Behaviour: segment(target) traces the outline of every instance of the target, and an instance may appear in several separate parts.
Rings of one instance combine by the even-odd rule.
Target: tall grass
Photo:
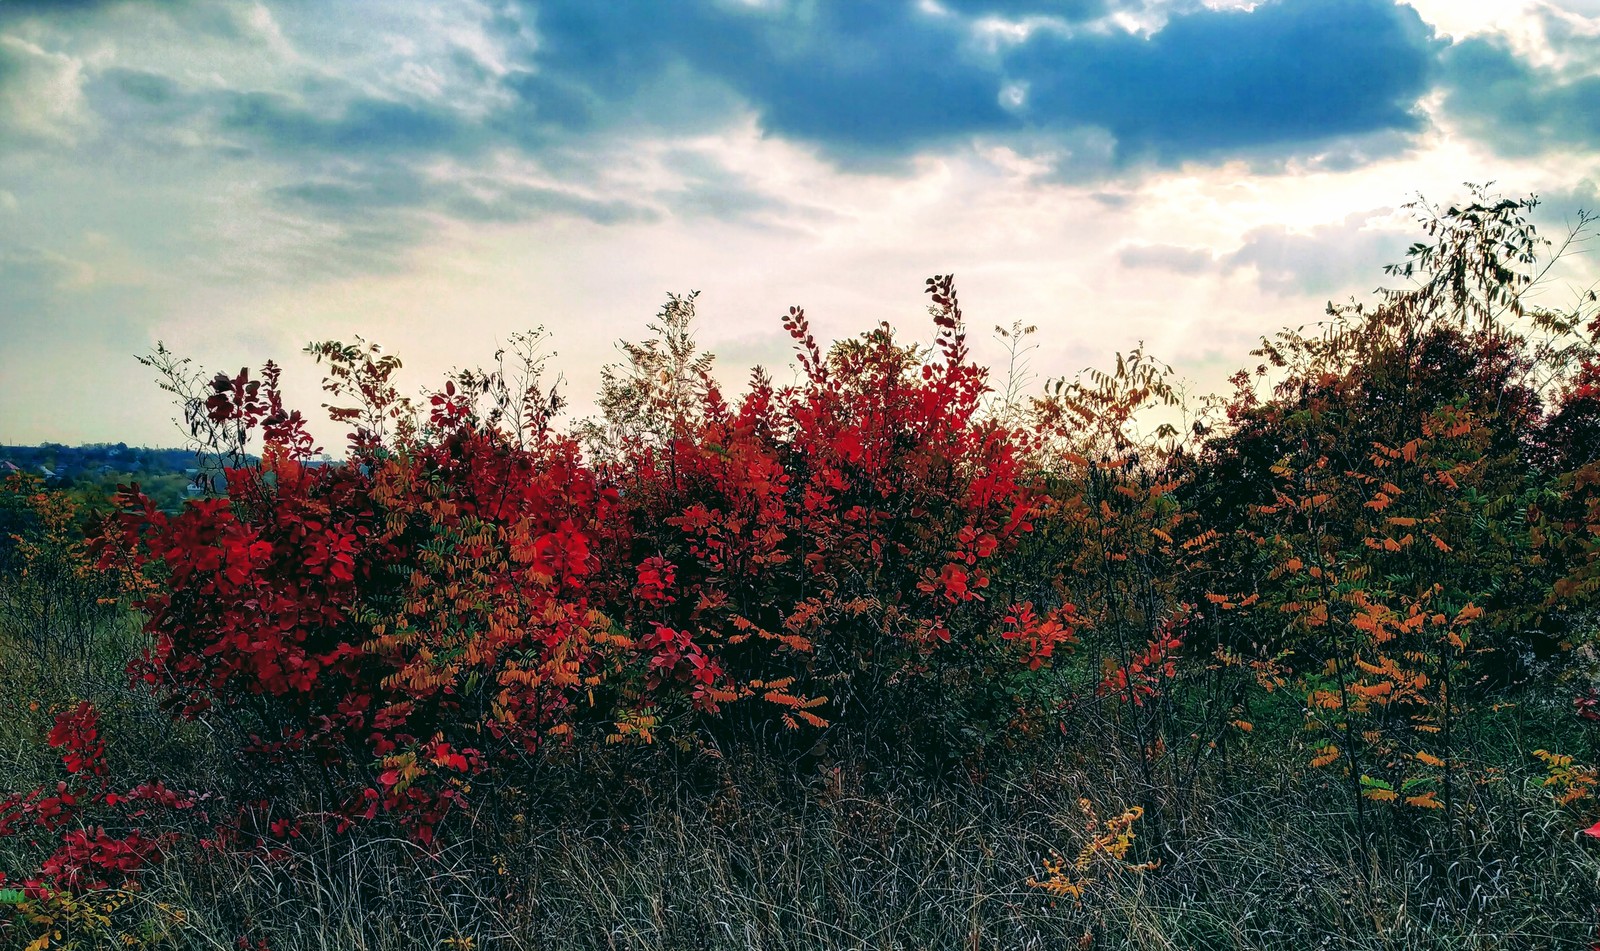
[[[1301,755],[1258,714],[1258,739],[1202,770],[1180,809],[1166,788],[1141,788],[1137,767],[1103,731],[1056,737],[994,762],[935,773],[914,754],[843,749],[792,756],[746,750],[621,749],[582,763],[530,774],[527,784],[474,790],[475,813],[453,817],[452,843],[435,852],[390,835],[309,837],[283,860],[249,852],[210,852],[163,864],[130,899],[146,918],[145,947],[237,949],[240,939],[278,951],[445,949],[1056,949],[1531,949],[1588,947],[1600,898],[1598,853],[1574,834],[1573,816],[1555,808],[1526,752],[1549,739],[1532,728],[1553,719],[1539,696],[1503,712],[1481,754],[1500,763],[1499,779],[1480,788],[1466,822],[1456,829],[1422,818],[1365,843],[1356,837],[1348,798],[1333,777],[1305,771]],[[193,783],[220,782],[228,764],[209,748],[203,725],[179,731],[149,701],[103,678],[74,683],[36,669],[21,681],[26,654],[1,653],[11,696],[96,694],[125,738],[125,775],[167,773],[183,765]],[[1118,813],[1138,797],[1162,804],[1161,828],[1136,822],[1134,856],[1160,865],[1143,873],[1112,862],[1094,865],[1080,899],[1054,896],[1035,885],[1052,853],[1073,857],[1090,837],[1083,800],[1100,818]],[[34,714],[0,720],[0,784],[17,789],[43,774]]]
[[[532,949],[932,949],[936,948],[1489,949],[1582,947],[1592,934],[1598,863],[1562,817],[1541,804],[1539,790],[1510,784],[1487,797],[1467,837],[1421,832],[1401,853],[1358,843],[1340,790],[1270,779],[1255,788],[1211,789],[1164,841],[1152,872],[1103,869],[1078,900],[1053,897],[1031,884],[1052,849],[1071,856],[1087,838],[1080,797],[1105,816],[1123,807],[1108,764],[1085,762],[1092,749],[1081,749],[986,783],[841,769],[818,770],[800,789],[779,786],[793,767],[773,762],[721,763],[722,789],[693,791],[665,781],[624,814],[601,817],[526,816],[433,854],[395,838],[317,841],[283,864],[237,854],[162,870],[142,899],[185,910],[175,944],[226,948],[241,932],[285,951],[470,947]]]

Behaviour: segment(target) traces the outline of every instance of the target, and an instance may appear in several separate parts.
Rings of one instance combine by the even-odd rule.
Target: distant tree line
[[[117,486],[136,483],[163,511],[177,511],[185,499],[204,494],[194,480],[199,470],[195,453],[190,449],[129,446],[125,443],[94,443],[75,446],[47,442],[37,445],[0,445],[0,476],[15,471],[41,477],[48,487],[74,491],[91,510],[102,510],[101,504],[115,494]]]

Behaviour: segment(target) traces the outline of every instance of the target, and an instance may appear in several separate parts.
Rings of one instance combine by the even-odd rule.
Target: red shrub
[[[305,465],[314,448],[298,414],[283,410],[273,364],[261,379],[219,376],[187,408],[197,431],[225,434],[235,453],[252,430],[264,437],[261,463],[226,469],[226,496],[196,502],[170,517],[133,489],[101,554],[156,582],[141,604],[153,644],[134,671],[184,716],[206,715],[234,725],[250,798],[309,780],[331,785],[341,824],[394,813],[422,839],[462,797],[468,779],[491,763],[572,739],[586,723],[617,723],[620,732],[650,740],[653,707],[712,714],[747,700],[789,725],[918,723],[922,716],[882,716],[891,695],[916,704],[935,729],[986,683],[981,670],[1003,661],[1037,669],[1073,637],[1071,616],[989,603],[993,566],[1030,527],[1035,507],[1016,435],[978,414],[985,372],[969,362],[951,280],[932,279],[938,361],[923,363],[883,328],[822,354],[797,309],[785,320],[807,373],[800,385],[775,390],[762,375],[735,409],[705,377],[692,405],[678,386],[666,397],[637,387],[614,398],[660,425],[620,431],[592,461],[546,425],[557,403],[532,385],[514,395],[503,372],[460,374],[430,399],[425,423],[387,381],[399,362],[375,349],[324,343],[309,349],[330,364],[328,391],[360,401],[331,414],[358,424],[344,465]]]
[[[98,712],[86,702],[56,715],[47,739],[50,746],[58,750],[69,780],[0,798],[0,837],[46,834],[44,847],[49,849],[33,874],[22,876],[21,885],[32,898],[56,889],[78,890],[125,886],[178,840],[175,831],[146,832],[135,823],[194,809],[202,798],[193,793],[180,794],[159,782],[141,784],[119,794],[112,787],[105,758],[106,746],[98,734]],[[0,871],[0,884],[8,880]]]

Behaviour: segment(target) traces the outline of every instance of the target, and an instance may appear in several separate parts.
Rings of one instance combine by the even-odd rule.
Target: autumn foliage
[[[808,732],[843,726],[939,743],[965,705],[999,703],[986,679],[999,668],[1037,672],[1077,636],[1072,605],[1009,601],[992,581],[995,568],[1031,530],[1042,499],[1026,467],[1027,438],[981,413],[985,373],[970,361],[953,283],[942,277],[928,282],[938,336],[933,360],[897,343],[886,326],[823,354],[798,309],[785,318],[805,374],[800,384],[776,389],[759,372],[736,405],[706,376],[644,375],[589,454],[547,424],[555,405],[533,377],[513,392],[505,370],[463,373],[415,407],[386,383],[395,364],[372,347],[316,346],[332,367],[330,391],[355,398],[332,415],[357,424],[341,465],[306,465],[314,449],[300,417],[283,409],[276,370],[216,377],[189,410],[209,431],[262,437],[261,464],[225,468],[226,493],[166,514],[131,490],[102,549],[102,560],[154,585],[139,602],[152,646],[133,669],[178,715],[226,721],[249,768],[251,795],[270,796],[308,778],[326,786],[339,824],[395,818],[425,843],[478,772],[573,744],[688,736],[734,718]]]
[[[1004,752],[1060,737],[1106,743],[1128,807],[1102,824],[1085,801],[1091,836],[1075,860],[1049,859],[1037,887],[1075,901],[1097,878],[1161,870],[1141,849],[1177,850],[1202,777],[1251,747],[1260,710],[1291,721],[1278,740],[1307,777],[1342,789],[1361,848],[1389,848],[1429,820],[1464,843],[1500,773],[1478,754],[1481,718],[1529,686],[1562,693],[1563,717],[1600,722],[1594,620],[1600,608],[1600,322],[1591,293],[1566,312],[1527,304],[1541,250],[1522,203],[1480,195],[1464,208],[1418,208],[1426,235],[1376,305],[1333,307],[1321,334],[1266,338],[1230,394],[1202,407],[1185,402],[1168,368],[1140,349],[1023,402],[973,361],[952,277],[927,281],[933,345],[904,342],[887,324],[824,348],[799,307],[781,316],[799,371],[785,386],[758,368],[733,396],[693,344],[694,295],[669,297],[646,343],[623,345],[624,363],[607,369],[598,418],[562,431],[559,393],[543,384],[537,336],[518,337],[491,369],[459,372],[416,399],[397,388],[398,359],[363,341],[308,346],[326,370],[327,412],[352,429],[343,459],[320,463],[303,417],[283,404],[278,366],[206,377],[161,350],[154,358],[214,472],[213,494],[168,513],[130,485],[95,546],[98,567],[123,580],[148,641],[129,674],[176,718],[207,723],[236,765],[211,808],[154,780],[124,790],[108,776],[94,709],[65,709],[48,735],[66,773],[56,785],[0,801],[0,838],[27,826],[60,836],[27,887],[75,889],[127,880],[175,840],[130,823],[142,810],[193,813],[208,847],[288,852],[306,828],[334,834],[394,826],[427,848],[468,823],[484,784],[509,784],[614,747],[812,752],[825,737],[980,780]],[[1593,809],[1594,771],[1564,752],[1539,749],[1538,770],[1562,810]]]

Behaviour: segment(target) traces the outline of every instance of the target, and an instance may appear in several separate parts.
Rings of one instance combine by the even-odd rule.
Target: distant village
[[[119,484],[136,482],[161,508],[173,510],[181,506],[184,499],[202,496],[208,491],[199,479],[199,461],[193,451],[187,449],[131,447],[124,443],[100,443],[77,446],[46,443],[34,446],[0,445],[0,480],[15,473],[25,473],[40,478],[51,488],[98,490],[108,497]]]
[[[48,482],[72,482],[120,473],[139,475],[192,474],[197,471],[195,454],[190,450],[131,447],[123,443],[111,444],[98,443],[74,447],[46,442],[36,446],[0,445],[0,472],[26,472],[40,476]]]

